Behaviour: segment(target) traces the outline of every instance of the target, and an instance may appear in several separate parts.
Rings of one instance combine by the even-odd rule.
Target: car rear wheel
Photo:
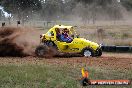
[[[43,45],[40,45],[36,48],[35,53],[36,55],[40,57],[44,57],[48,52],[48,50],[49,50],[47,46]]]

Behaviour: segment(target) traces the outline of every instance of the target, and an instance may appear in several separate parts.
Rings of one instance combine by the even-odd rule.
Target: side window
[[[52,30],[51,32],[51,36],[54,36],[54,32]]]
[[[49,31],[51,32],[48,32],[48,36],[54,36],[54,35],[53,31]]]

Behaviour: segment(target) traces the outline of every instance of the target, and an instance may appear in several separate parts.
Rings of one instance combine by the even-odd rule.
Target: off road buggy
[[[63,53],[74,53],[74,54],[76,53],[81,55],[84,56],[88,57],[89,56],[95,57],[97,56],[101,56],[102,54],[101,46],[96,43],[90,41],[83,38],[80,38],[76,31],[75,30],[73,26],[57,25],[55,25],[55,26],[48,30],[49,31],[45,34],[40,35],[40,45],[36,48],[35,52],[37,56],[43,57],[47,52],[49,53],[53,53],[51,52],[46,51],[50,48],[52,48],[56,50],[56,52]],[[61,31],[65,28],[67,28],[69,31],[69,36],[71,36],[73,40],[73,41],[69,43],[61,41],[57,36],[57,34],[58,30],[61,34]]]

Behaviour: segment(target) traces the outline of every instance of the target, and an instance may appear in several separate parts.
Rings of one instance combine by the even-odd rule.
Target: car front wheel
[[[92,56],[93,58],[94,54],[93,51],[91,49],[87,48],[83,50],[82,53],[83,56],[88,57]]]

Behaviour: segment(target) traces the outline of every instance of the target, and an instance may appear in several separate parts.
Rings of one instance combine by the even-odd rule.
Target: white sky
[[[120,2],[120,0],[117,0],[117,2]]]
[[[8,14],[8,13],[4,11],[3,7],[0,6],[0,10],[2,10],[3,14],[4,12],[5,17],[8,17],[12,14]]]

